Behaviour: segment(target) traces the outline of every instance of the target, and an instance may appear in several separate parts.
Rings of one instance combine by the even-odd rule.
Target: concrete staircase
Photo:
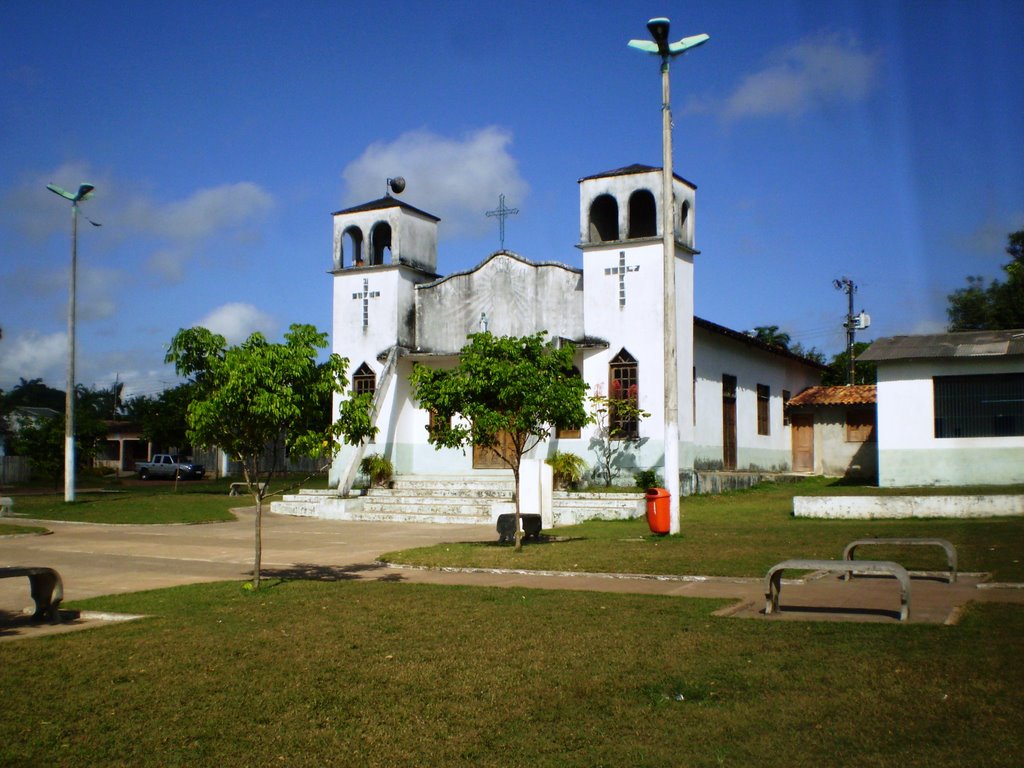
[[[390,488],[372,488],[363,496],[342,498],[335,490],[300,490],[298,494],[285,495],[281,501],[273,502],[270,510],[274,513],[330,519],[401,522],[425,522],[447,524],[470,524],[493,525],[498,513],[514,511],[514,486],[511,472],[476,473],[471,476],[432,475],[396,476]]]

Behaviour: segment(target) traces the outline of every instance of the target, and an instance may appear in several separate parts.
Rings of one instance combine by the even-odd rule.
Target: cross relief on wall
[[[362,300],[362,328],[368,328],[368,313],[369,299],[380,297],[380,291],[369,291],[368,286],[368,278],[363,278],[363,290],[352,294],[352,300]]]
[[[619,263],[618,267],[604,268],[604,275],[617,275],[619,284],[619,306],[624,307],[626,302],[625,285],[625,275],[629,272],[635,272],[639,270],[639,265],[633,265],[627,266],[625,263],[625,251],[619,251]]]

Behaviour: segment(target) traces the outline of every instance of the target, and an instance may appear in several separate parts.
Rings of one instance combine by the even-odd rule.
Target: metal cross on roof
[[[499,220],[499,226],[501,250],[504,250],[505,232],[505,219],[511,215],[517,215],[520,211],[516,208],[508,208],[505,204],[505,196],[503,193],[499,195],[499,205],[497,209],[485,212],[487,217],[497,217]]]

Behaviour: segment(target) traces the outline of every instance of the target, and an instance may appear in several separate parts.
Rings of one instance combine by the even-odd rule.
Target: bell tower
[[[609,394],[619,380],[622,361],[629,361],[631,386],[639,393],[638,405],[652,415],[639,426],[649,439],[638,460],[648,466],[662,462],[664,449],[664,253],[661,168],[633,165],[580,179],[580,243],[584,265],[584,321],[586,335],[608,341],[606,352],[587,358],[585,377],[592,382],[607,382],[604,391]],[[692,467],[693,423],[693,331],[695,186],[677,175],[673,177],[673,233],[676,286],[676,353],[679,409],[680,467]]]

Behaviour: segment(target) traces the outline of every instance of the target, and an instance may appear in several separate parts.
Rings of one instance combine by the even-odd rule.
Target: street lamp
[[[69,282],[68,327],[68,342],[69,348],[66,397],[65,432],[65,502],[75,502],[75,424],[74,420],[75,370],[75,315],[77,256],[77,230],[78,204],[90,197],[94,190],[93,185],[84,183],[79,186],[77,193],[71,193],[53,184],[48,184],[47,189],[72,202],[71,268]]]
[[[702,34],[684,38],[674,43],[668,42],[670,22],[668,18],[659,17],[650,20],[647,25],[653,40],[630,40],[627,46],[661,57],[663,162],[662,171],[662,208],[664,297],[664,426],[665,482],[672,498],[670,518],[670,534],[680,533],[679,508],[680,504],[678,390],[674,224],[674,211],[669,64],[670,60],[707,41],[710,35]]]

